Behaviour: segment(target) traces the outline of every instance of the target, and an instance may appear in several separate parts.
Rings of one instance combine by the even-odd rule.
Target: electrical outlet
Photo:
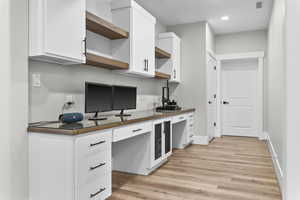
[[[32,74],[32,86],[35,87],[40,87],[41,85],[41,75],[39,74]]]

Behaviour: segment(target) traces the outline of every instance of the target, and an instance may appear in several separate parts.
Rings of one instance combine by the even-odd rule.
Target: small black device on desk
[[[175,100],[171,101],[170,98],[170,92],[169,85],[169,81],[167,81],[167,86],[162,88],[162,105],[161,107],[157,107],[156,110],[157,111],[159,112],[164,111],[172,111],[181,110],[181,107],[178,106],[176,101]]]

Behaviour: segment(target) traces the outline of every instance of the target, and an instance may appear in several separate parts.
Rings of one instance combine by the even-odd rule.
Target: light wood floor
[[[183,150],[176,150],[170,158],[169,162],[149,176],[140,176],[114,172],[113,175],[113,194],[108,200],[138,200],[142,199],[153,200],[248,200],[281,200],[281,197],[274,171],[272,165],[272,161],[265,142],[252,138],[229,137],[217,138],[208,146],[193,145]]]

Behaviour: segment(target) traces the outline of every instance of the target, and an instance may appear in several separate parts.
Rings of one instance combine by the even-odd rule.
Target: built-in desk
[[[28,128],[29,136],[29,163],[30,195],[30,200],[82,200],[95,199],[99,200],[104,199],[111,195],[112,190],[111,175],[112,170],[145,175],[149,174],[167,160],[168,156],[172,155],[172,148],[183,148],[192,141],[193,130],[192,129],[194,109],[185,109],[180,111],[159,113],[152,111],[138,112],[129,117],[123,118],[111,116],[108,120],[95,122],[87,120],[77,124],[67,125],[59,123],[41,124],[37,126],[32,126]]]

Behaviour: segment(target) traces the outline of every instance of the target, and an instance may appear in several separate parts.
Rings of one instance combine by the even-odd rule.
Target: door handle
[[[223,101],[224,106],[225,105],[230,104],[229,102],[225,101]]]
[[[208,101],[208,104],[212,104],[212,101]]]

